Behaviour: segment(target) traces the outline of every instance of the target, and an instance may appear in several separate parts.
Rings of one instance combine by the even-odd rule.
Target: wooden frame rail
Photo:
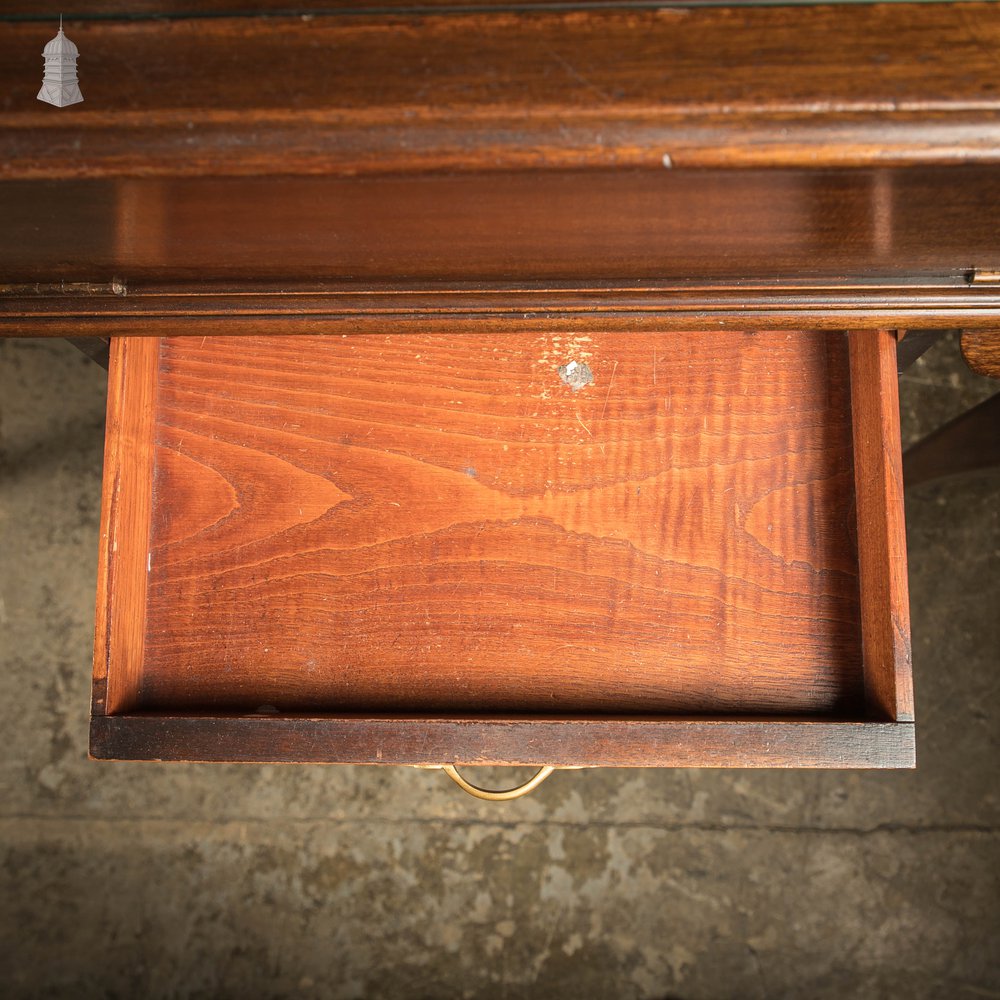
[[[0,178],[41,178],[292,173],[314,174],[557,168],[819,167],[1000,162],[1000,97],[992,88],[1000,39],[1000,8],[994,3],[676,7],[588,4],[553,10],[476,3],[457,10],[434,0],[376,14],[357,4],[349,17],[323,7],[314,17],[270,16],[198,17],[192,3],[176,3],[168,20],[133,19],[118,5],[119,17],[75,20],[67,9],[66,30],[80,48],[80,80],[86,100],[67,114],[36,102],[41,50],[53,23],[34,18],[9,22],[0,38],[0,89],[7,96],[0,117]]]

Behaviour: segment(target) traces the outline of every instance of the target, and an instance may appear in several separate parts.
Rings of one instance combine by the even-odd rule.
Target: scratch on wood
[[[610,101],[611,97],[606,90],[589,79],[574,66],[570,61],[547,45],[545,47],[548,52],[563,69],[578,83],[590,89],[596,94],[606,101]]]
[[[603,420],[605,415],[613,383],[618,365],[617,359],[614,363],[612,374],[610,379],[608,389],[602,410],[601,419]]]
[[[602,444],[598,442],[590,430],[582,420],[578,412],[576,418],[585,431],[597,445],[603,455],[605,453]]]

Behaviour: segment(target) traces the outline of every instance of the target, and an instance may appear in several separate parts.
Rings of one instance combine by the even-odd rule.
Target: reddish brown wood
[[[147,562],[151,507],[154,451],[153,426],[157,402],[159,340],[138,338],[116,338],[112,341],[109,373],[107,419],[95,632],[93,714],[126,712],[138,703],[145,648],[147,593]]]
[[[911,330],[937,331],[958,325],[993,328],[1000,319],[1000,292],[968,287],[960,276],[949,282],[897,285],[780,284],[755,288],[750,282],[704,286],[679,283],[639,289],[604,287],[571,288],[482,286],[478,288],[392,289],[325,291],[232,287],[211,291],[196,286],[164,292],[145,286],[123,295],[18,286],[0,292],[0,337],[106,337],[109,333],[152,337],[221,335],[239,337],[316,334],[342,335],[433,332],[450,335],[495,336],[523,330],[526,315],[539,332],[561,333],[569,324],[580,333],[601,332],[610,323],[624,332],[742,331],[750,321],[763,328],[842,330],[844,326],[875,330],[906,323]]]
[[[978,374],[1000,380],[1000,331],[996,330],[964,331],[961,338],[961,350],[964,358],[969,367]]]
[[[851,331],[850,345],[859,560],[861,588],[861,607],[866,689],[870,711],[892,720],[907,721],[913,719],[913,704],[903,488],[899,418],[895,334],[887,331]]]
[[[290,9],[306,12],[305,18],[370,16],[379,12],[426,13],[461,16],[480,11],[561,7],[573,11],[604,10],[614,6],[639,8],[655,6],[646,0],[512,0],[387,0],[372,2],[353,0],[297,0],[293,8],[284,0],[213,0],[207,5],[201,0],[102,0],[96,12],[94,0],[62,0],[60,5],[67,17],[67,25],[118,16],[131,20],[173,18],[191,16],[202,18],[217,18],[235,14],[286,15]],[[52,25],[51,14],[26,0],[6,0],[3,17],[44,23],[47,27]],[[678,10],[710,6],[738,7],[759,5],[761,0],[672,0],[671,8]],[[824,3],[828,0],[804,0],[805,3]]]
[[[372,760],[415,762],[337,716],[350,712],[398,715],[406,746],[446,715],[578,719],[567,746],[579,748],[591,714],[827,717],[832,729],[784,730],[779,720],[730,740],[731,729],[607,729],[596,748],[576,762],[563,754],[552,762],[698,763],[733,761],[826,766],[907,760],[912,734],[874,729],[851,747],[856,728],[836,728],[865,712],[858,566],[852,539],[855,467],[851,427],[860,385],[869,378],[873,397],[883,391],[881,369],[849,356],[845,335],[795,332],[711,334],[544,333],[526,325],[519,333],[485,337],[173,338],[119,358],[126,384],[157,382],[156,405],[134,413],[125,398],[111,436],[136,432],[155,442],[151,526],[137,528],[127,553],[113,551],[102,580],[111,588],[137,588],[146,610],[141,672],[125,666],[112,714],[128,716],[94,730],[96,756],[201,756],[207,739],[220,741],[210,759],[282,758],[291,746],[302,759],[348,760],[375,748]],[[450,748],[446,760],[512,759],[503,718],[493,718],[462,753],[462,722],[425,746]],[[135,710],[172,715],[263,711],[281,724],[272,750],[260,751],[261,728],[240,747],[245,721],[144,722]],[[569,362],[588,365],[593,381],[574,392],[557,370]],[[537,731],[536,755],[564,731],[553,721]],[[299,728],[294,713],[328,717]]]
[[[1000,156],[1000,98],[993,87],[1000,36],[1000,10],[993,4],[893,4],[810,7],[768,6],[690,10],[487,11],[453,16],[199,18],[77,22],[67,26],[80,51],[80,78],[86,101],[67,113],[37,103],[42,47],[52,33],[52,21],[6,24],[0,39],[0,174],[9,177],[68,177],[136,174],[307,173],[582,166],[619,169],[634,165],[662,170],[665,154],[676,168],[737,165],[862,166],[884,163],[997,161]]]
[[[750,287],[819,281],[842,293],[832,308],[857,306],[856,298],[907,282],[964,285],[971,269],[1000,266],[1000,171],[982,167],[883,171],[540,172],[362,178],[247,178],[1,183],[0,309],[16,284],[71,284],[82,310],[116,279],[131,296],[169,286],[188,295],[228,284],[247,296],[265,293],[280,310],[280,291],[292,282],[304,291],[441,290],[448,293],[565,284],[579,291],[602,285],[640,294],[647,283],[695,285],[721,281]],[[1000,287],[985,284],[960,288],[973,301],[997,298]],[[503,308],[502,295],[491,295],[496,308]],[[260,303],[250,298],[247,308],[260,312]]]
[[[861,689],[856,566],[850,549],[851,467],[848,361],[842,335],[795,334],[631,336],[610,330],[587,337],[518,335],[448,341],[436,336],[233,341],[164,340],[154,434],[157,443],[142,706],[159,710],[196,707],[421,711],[857,711]],[[575,393],[562,382],[556,368],[575,361],[592,367],[594,383]]]
[[[342,763],[392,763],[418,765],[443,763],[578,766],[912,768],[915,764],[914,725],[905,723],[739,719],[536,718],[292,717],[201,717],[129,715],[94,719],[91,726],[91,755],[100,759],[223,761],[318,761]]]

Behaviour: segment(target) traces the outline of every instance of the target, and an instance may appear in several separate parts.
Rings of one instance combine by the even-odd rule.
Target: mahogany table
[[[313,17],[219,13],[198,19],[178,0],[166,19],[67,12],[66,30],[80,48],[84,103],[60,110],[33,101],[45,25],[24,15],[0,35],[0,336],[62,336],[111,349],[91,752],[98,758],[455,764],[912,767],[914,744],[896,365],[946,328],[985,338],[1000,322],[1000,95],[994,82],[1000,11],[995,4],[889,4],[813,7],[495,7],[360,11],[325,2]]]

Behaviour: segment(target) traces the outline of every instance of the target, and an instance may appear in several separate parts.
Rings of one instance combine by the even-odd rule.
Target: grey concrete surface
[[[106,375],[63,342],[0,342],[0,997],[604,997],[687,998],[1000,997],[1000,797],[997,780],[1000,643],[1000,474],[989,472],[920,487],[907,496],[919,767],[913,772],[599,770],[559,773],[528,799],[506,804],[477,803],[437,773],[396,768],[95,763],[87,760],[87,728]],[[999,388],[963,368],[953,338],[924,357],[901,381],[904,434],[909,442]]]

